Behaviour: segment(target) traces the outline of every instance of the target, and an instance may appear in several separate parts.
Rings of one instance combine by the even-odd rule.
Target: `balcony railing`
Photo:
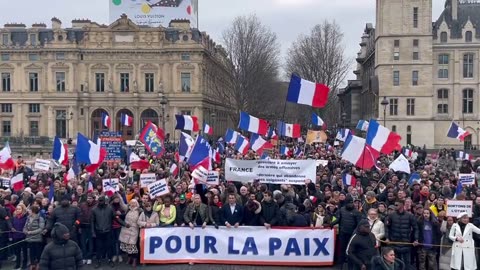
[[[30,146],[34,145],[39,146],[52,146],[53,142],[51,138],[46,136],[26,136],[22,137],[2,137],[2,139],[0,143],[3,145],[8,141],[10,145],[11,146],[15,147]]]

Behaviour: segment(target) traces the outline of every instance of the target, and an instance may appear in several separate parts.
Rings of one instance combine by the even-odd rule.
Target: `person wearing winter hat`
[[[70,204],[71,196],[68,194],[64,194],[61,199],[60,206],[55,208],[50,219],[49,218],[46,228],[47,231],[52,229],[54,224],[58,222],[64,225],[68,228],[70,233],[70,237],[73,241],[77,241],[77,226],[81,224],[78,219],[80,214],[80,210],[76,207],[72,207]]]
[[[80,248],[74,241],[70,240],[70,236],[69,229],[64,225],[58,222],[53,225],[51,233],[53,241],[46,246],[43,251],[40,260],[40,270],[65,270],[72,269],[70,270],[79,269],[82,265],[82,253]]]
[[[350,259],[349,264],[350,264],[349,269],[358,270],[365,270],[370,269],[371,260],[377,253],[375,246],[376,246],[376,240],[375,235],[371,232],[370,227],[370,223],[366,220],[361,220],[358,225],[356,233],[352,237],[349,242],[347,248],[346,253],[349,259]]]

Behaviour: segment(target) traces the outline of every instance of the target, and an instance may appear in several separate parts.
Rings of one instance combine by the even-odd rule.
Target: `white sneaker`
[[[87,265],[91,265],[92,261],[91,259],[88,259],[86,262]]]
[[[123,261],[123,257],[122,256],[118,256],[118,260],[121,264]]]
[[[117,256],[113,256],[112,261],[115,262],[117,261]]]

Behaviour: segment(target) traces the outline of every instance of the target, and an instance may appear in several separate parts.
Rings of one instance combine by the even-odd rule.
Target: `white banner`
[[[227,158],[225,162],[225,177],[227,181],[252,182],[257,179],[260,183],[281,184],[304,185],[306,179],[316,180],[316,160],[264,160],[236,160]]]
[[[35,160],[34,169],[40,171],[45,171],[45,172],[49,171],[51,163],[51,161],[49,160],[39,159],[37,159]]]
[[[202,166],[198,166],[192,173],[192,177],[200,181],[205,182],[207,181],[209,172],[207,169]]]
[[[284,229],[271,229],[267,230],[263,227],[245,226],[234,228],[221,227],[217,229],[210,226],[204,229],[198,227],[193,230],[187,227],[170,227],[141,229],[141,263],[167,264],[188,263],[228,264],[294,266],[328,266],[333,265],[335,230],[321,229],[313,230],[309,228],[301,229],[294,228]]]
[[[464,212],[468,213],[469,217],[472,217],[473,205],[473,201],[471,200],[464,201],[460,200],[447,200],[447,216],[454,217],[456,218],[459,214]]]
[[[217,171],[209,171],[208,174],[206,181],[199,181],[202,183],[208,185],[214,186],[219,185],[219,172]]]
[[[327,166],[329,161],[327,160],[316,160],[316,166],[318,166],[323,165],[321,166],[325,167]]]
[[[472,174],[459,174],[459,181],[463,186],[470,185],[474,185],[475,183],[475,173],[470,173]]]
[[[109,0],[110,4],[109,7],[110,23],[112,23],[119,19],[124,12],[135,24],[156,27],[160,26],[168,27],[171,20],[176,19],[188,19],[192,28],[197,28],[198,0],[171,0],[167,1],[161,0]],[[115,37],[118,42],[133,42],[133,34],[131,40],[121,35]]]
[[[156,174],[154,173],[149,173],[147,174],[141,174],[140,177],[140,187],[143,188],[147,188],[149,184],[150,184],[156,181]]]
[[[103,186],[103,190],[106,191],[112,189],[114,189],[116,191],[120,191],[119,184],[119,180],[118,178],[114,178],[112,179],[103,179],[102,182]]]
[[[165,195],[169,193],[169,190],[165,179],[162,179],[158,181],[150,184],[149,184],[147,188],[151,199],[156,198],[156,197]]]

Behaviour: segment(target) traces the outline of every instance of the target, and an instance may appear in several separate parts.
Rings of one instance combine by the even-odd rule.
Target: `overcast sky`
[[[282,48],[282,61],[289,46],[301,34],[307,34],[314,25],[325,20],[336,20],[344,33],[344,42],[347,55],[353,59],[358,51],[360,38],[366,23],[375,23],[375,0],[199,0],[199,29],[208,32],[215,41],[220,42],[222,31],[236,16],[254,13],[261,18],[262,22],[271,28],[277,35]],[[71,25],[71,20],[77,18],[87,18],[100,23],[108,24],[109,16],[108,8],[110,0],[24,0],[17,2],[10,0],[0,0],[0,24],[2,25],[8,22],[26,23],[28,27],[33,23],[45,22],[50,28],[50,19],[56,15],[67,27]],[[444,0],[433,0],[433,17],[434,22],[443,9]],[[354,78],[350,71],[348,78]]]

